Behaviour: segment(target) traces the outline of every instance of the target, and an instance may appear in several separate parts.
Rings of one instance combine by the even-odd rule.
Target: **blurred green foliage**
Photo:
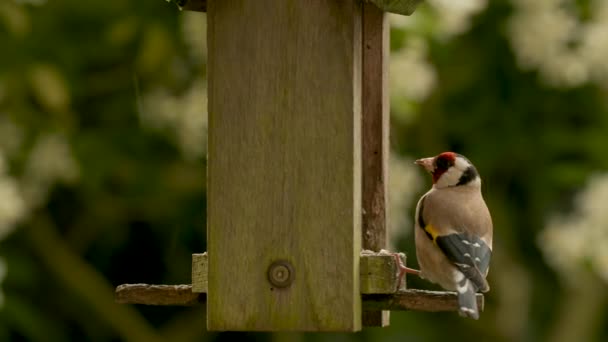
[[[178,97],[205,75],[205,57],[192,52],[188,36],[183,36],[182,13],[163,1],[110,1],[92,0],[22,1],[0,0],[0,115],[10,120],[23,130],[15,150],[5,150],[11,175],[23,181],[29,155],[39,137],[51,133],[66,138],[80,170],[76,181],[52,183],[43,205],[33,207],[11,235],[0,243],[0,255],[8,266],[8,274],[1,284],[5,299],[0,312],[0,341],[132,340],[202,341],[235,338],[251,340],[382,340],[497,340],[502,341],[563,340],[568,333],[579,332],[588,340],[608,339],[606,285],[590,275],[577,290],[567,287],[545,263],[536,240],[551,212],[569,210],[573,194],[583,186],[590,173],[608,170],[608,112],[605,89],[590,85],[567,90],[551,89],[540,83],[535,72],[521,72],[502,29],[511,9],[507,0],[491,1],[486,11],[475,17],[469,32],[447,41],[429,38],[429,60],[437,67],[438,83],[428,99],[415,106],[416,115],[410,120],[393,120],[391,142],[399,153],[417,157],[433,155],[444,150],[456,150],[473,160],[483,176],[485,195],[495,220],[495,254],[490,275],[492,290],[486,297],[486,310],[479,321],[464,320],[455,314],[393,312],[391,328],[369,329],[357,334],[212,334],[204,331],[204,308],[183,308],[130,306],[113,304],[113,286],[124,283],[187,283],[190,279],[190,255],[205,250],[205,157],[184,158],[175,139],[165,131],[152,129],[141,124],[142,97],[159,87]],[[429,33],[394,29],[391,46],[396,50],[410,34],[425,36]],[[411,234],[399,241],[399,250],[414,251]],[[421,280],[411,279],[409,286],[435,288]],[[567,317],[574,312],[589,318],[581,323]],[[590,317],[583,311],[595,303]],[[409,254],[410,265],[416,265],[414,254]]]

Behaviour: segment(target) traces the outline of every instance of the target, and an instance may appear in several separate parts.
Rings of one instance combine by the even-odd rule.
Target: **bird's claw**
[[[391,253],[395,259],[397,266],[398,269],[397,274],[398,281],[397,286],[397,290],[399,290],[403,281],[403,279],[406,273],[414,274],[415,275],[420,276],[420,271],[415,269],[409,268],[404,265],[399,253]]]

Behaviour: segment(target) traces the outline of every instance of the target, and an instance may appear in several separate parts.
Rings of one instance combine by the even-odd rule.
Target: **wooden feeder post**
[[[207,326],[209,330],[243,330],[356,331],[361,328],[361,298],[359,288],[359,255],[361,247],[361,3],[357,0],[334,1],[266,0],[260,1],[224,0],[208,2],[208,70],[209,114],[208,189],[208,273]]]

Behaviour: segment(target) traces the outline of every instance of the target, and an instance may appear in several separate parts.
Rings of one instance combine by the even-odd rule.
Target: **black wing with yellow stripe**
[[[480,291],[485,292],[489,290],[489,286],[485,278],[489,265],[491,257],[491,250],[487,244],[478,237],[467,233],[455,233],[443,236],[437,236],[436,241],[437,245],[452,263],[457,266],[460,271],[464,274],[466,278],[470,279]]]
[[[417,217],[418,223],[430,240],[437,245],[450,261],[464,274],[466,278],[470,279],[473,283],[480,291],[485,292],[489,290],[489,286],[485,278],[488,270],[492,252],[489,246],[479,237],[469,233],[455,233],[442,236],[437,234],[433,227],[425,223],[423,216],[424,204],[426,196],[421,199]]]

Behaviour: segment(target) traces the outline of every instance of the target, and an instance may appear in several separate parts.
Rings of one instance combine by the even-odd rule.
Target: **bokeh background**
[[[204,331],[204,308],[151,307],[114,304],[113,287],[123,283],[189,283],[191,254],[205,251],[206,165],[206,18],[204,13],[182,12],[162,0],[0,0],[0,341],[197,341],[237,339],[261,341],[377,341],[608,341],[608,0],[426,0],[411,17],[391,15],[391,144],[390,209],[391,249],[409,252],[409,265],[416,266],[412,230],[415,201],[430,186],[430,179],[411,164],[414,159],[447,150],[459,151],[475,163],[485,181],[483,190],[495,222],[495,244],[486,309],[479,321],[463,319],[452,313],[392,312],[392,327],[367,329],[358,334],[218,334]],[[410,277],[410,287],[437,289],[426,282]]]

